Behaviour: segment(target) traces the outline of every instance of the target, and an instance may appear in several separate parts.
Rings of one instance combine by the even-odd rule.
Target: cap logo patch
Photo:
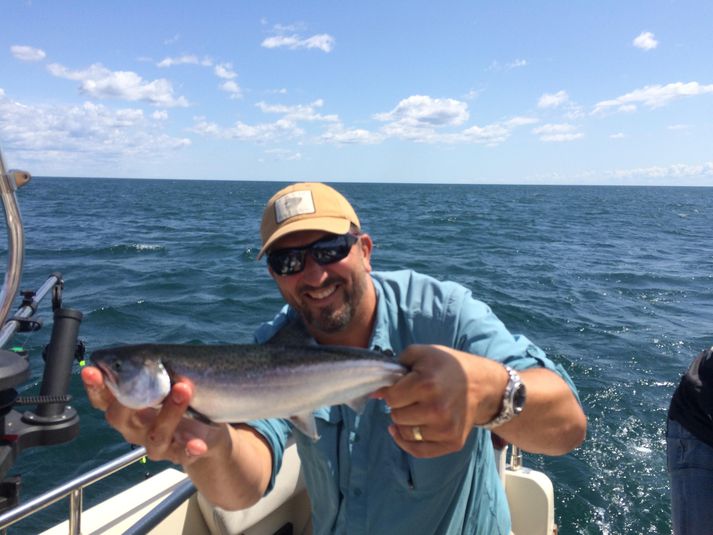
[[[299,215],[315,213],[316,211],[311,191],[296,191],[287,194],[275,201],[275,213],[277,225],[288,219]]]

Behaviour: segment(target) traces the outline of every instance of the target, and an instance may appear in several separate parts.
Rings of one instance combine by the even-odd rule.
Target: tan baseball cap
[[[346,234],[353,223],[360,230],[359,220],[354,210],[345,197],[334,189],[322,183],[299,183],[288,186],[276,193],[268,202],[264,211],[260,231],[263,245],[257,256],[259,260],[276,240],[288,234],[300,231],[312,230],[323,231],[335,234]]]

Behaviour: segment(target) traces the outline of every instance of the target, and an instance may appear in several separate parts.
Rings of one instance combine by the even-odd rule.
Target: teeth
[[[336,286],[331,286],[321,291],[310,292],[307,294],[310,298],[315,299],[324,299],[332,294],[336,291]]]

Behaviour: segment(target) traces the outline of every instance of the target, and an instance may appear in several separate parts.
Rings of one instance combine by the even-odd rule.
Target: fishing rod
[[[5,477],[21,451],[30,447],[60,444],[74,439],[79,434],[79,418],[77,412],[70,404],[71,398],[68,394],[73,361],[83,357],[84,347],[78,338],[79,328],[83,316],[80,311],[62,306],[62,294],[64,283],[61,273],[52,273],[36,291],[21,291],[22,301],[14,316],[8,317],[19,288],[24,258],[24,231],[15,191],[30,182],[31,175],[25,171],[7,169],[0,151],[0,198],[2,202],[8,234],[8,265],[0,297],[0,511],[13,507],[19,502],[20,477]],[[29,353],[21,348],[4,349],[16,333],[37,331],[42,327],[42,321],[36,317],[40,301],[51,292],[52,296],[53,324],[50,340],[43,353],[45,364],[38,396],[19,396],[16,387],[30,379]],[[33,410],[19,411],[16,407],[35,405]]]

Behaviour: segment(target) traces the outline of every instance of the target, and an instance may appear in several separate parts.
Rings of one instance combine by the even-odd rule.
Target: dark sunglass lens
[[[323,265],[337,262],[343,259],[349,254],[351,247],[356,242],[356,237],[349,235],[344,236],[338,236],[333,238],[329,238],[314,244],[311,250],[312,257],[321,265]]]
[[[268,256],[268,261],[272,269],[279,275],[286,275],[298,273],[304,268],[304,251],[291,251],[276,251]]]

